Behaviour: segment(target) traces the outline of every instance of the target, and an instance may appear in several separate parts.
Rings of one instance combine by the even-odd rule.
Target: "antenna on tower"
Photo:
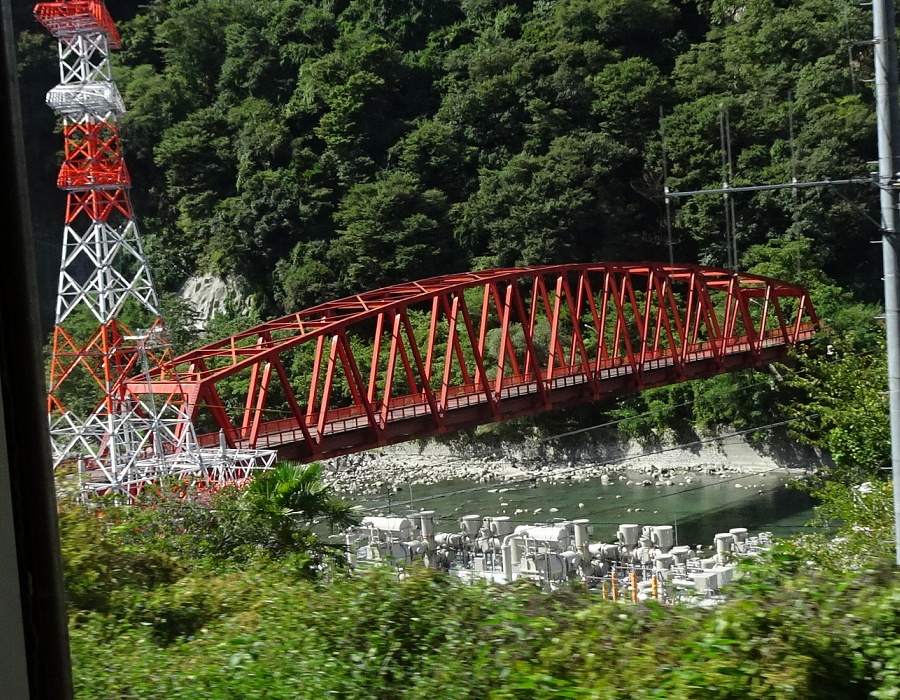
[[[144,485],[165,477],[187,477],[229,481],[246,479],[253,468],[271,466],[275,452],[259,451],[224,454],[213,460],[199,446],[190,416],[181,409],[185,398],[176,376],[165,399],[158,401],[150,387],[151,371],[165,367],[172,355],[151,273],[141,242],[129,194],[131,181],[121,150],[118,121],[125,108],[111,71],[110,51],[121,46],[120,36],[102,0],[64,0],[37,4],[34,17],[58,40],[60,83],[48,92],[46,103],[62,116],[65,148],[57,185],[67,193],[67,200],[47,403],[55,468],[78,464],[80,493],[112,492],[133,497]],[[128,314],[150,320],[144,331],[132,332],[121,319]]]

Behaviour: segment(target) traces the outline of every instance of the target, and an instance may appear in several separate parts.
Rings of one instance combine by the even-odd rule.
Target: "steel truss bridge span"
[[[133,394],[155,394],[181,405],[194,421],[203,447],[277,449],[280,457],[301,462],[332,457],[483,424],[599,400],[645,389],[762,365],[781,359],[816,332],[817,318],[805,288],[777,280],[715,268],[688,265],[599,263],[485,270],[401,284],[326,303],[273,320],[182,355],[144,377],[127,380]]]

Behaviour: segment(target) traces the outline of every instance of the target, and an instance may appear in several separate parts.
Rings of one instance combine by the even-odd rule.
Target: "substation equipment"
[[[458,528],[451,532],[438,532],[436,512],[428,510],[409,516],[369,516],[344,534],[353,567],[389,566],[401,573],[416,565],[438,569],[469,581],[483,580],[504,584],[524,579],[549,590],[574,585],[594,589],[607,599],[639,601],[653,599],[663,602],[715,599],[734,578],[739,560],[765,552],[771,546],[771,533],[750,534],[746,528],[738,527],[716,534],[709,549],[676,544],[674,528],[670,525],[621,524],[609,542],[590,542],[594,529],[588,519],[563,520],[529,525],[515,525],[508,516],[463,515],[458,521]]]

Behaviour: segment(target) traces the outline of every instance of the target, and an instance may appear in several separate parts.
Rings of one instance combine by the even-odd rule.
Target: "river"
[[[463,515],[474,514],[485,516],[507,515],[516,524],[544,523],[554,519],[588,518],[593,526],[592,541],[612,541],[619,524],[675,525],[679,544],[711,546],[715,534],[736,527],[746,527],[751,532],[768,531],[777,536],[787,536],[806,529],[814,504],[808,494],[787,485],[790,478],[785,470],[779,469],[750,474],[728,474],[724,476],[699,473],[680,478],[672,485],[641,486],[647,475],[623,471],[624,481],[615,474],[607,486],[598,479],[572,483],[509,483],[480,484],[470,481],[447,481],[430,485],[414,484],[388,496],[355,501],[373,513],[405,515],[423,510],[435,510],[439,518],[437,531],[457,531],[456,520]]]

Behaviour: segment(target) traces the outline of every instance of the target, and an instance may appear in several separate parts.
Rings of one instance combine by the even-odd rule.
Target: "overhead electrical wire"
[[[651,416],[670,411],[697,403],[698,398],[646,412],[633,416],[628,416],[604,423],[576,429],[560,434],[539,438],[535,438],[532,442],[538,443],[552,441],[595,430],[620,424],[628,421]],[[763,381],[723,391],[721,395],[723,395],[764,385],[770,384],[770,381]]]

